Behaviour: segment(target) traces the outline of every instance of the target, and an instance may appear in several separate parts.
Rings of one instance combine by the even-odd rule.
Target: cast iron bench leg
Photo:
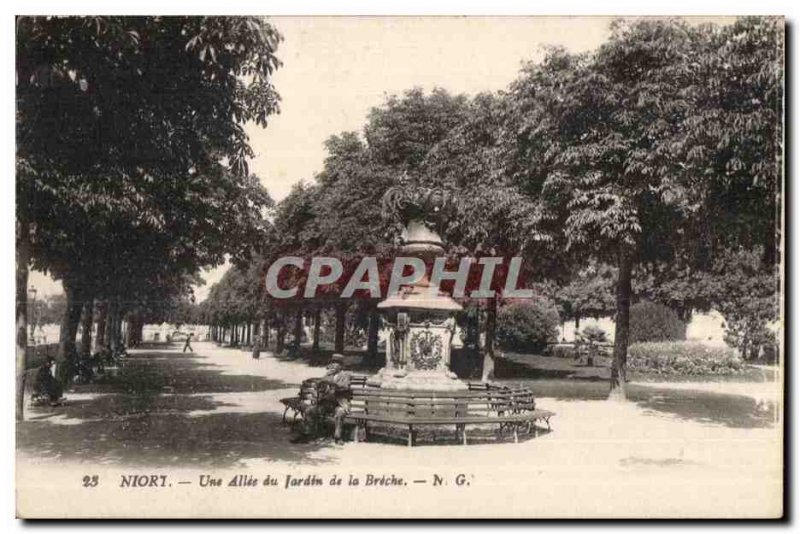
[[[351,439],[352,441],[357,443],[358,441],[359,425],[358,423],[354,423],[352,427],[351,435]]]
[[[282,420],[282,424],[287,424],[287,422],[286,417],[290,406],[287,405],[283,413]]]

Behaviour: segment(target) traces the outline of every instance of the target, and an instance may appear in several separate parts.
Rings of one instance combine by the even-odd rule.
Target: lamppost
[[[29,319],[30,327],[30,344],[35,345],[35,333],[36,321],[34,318],[36,311],[36,301],[37,289],[33,286],[31,286],[28,291],[29,296],[31,304],[30,305],[30,315]]]

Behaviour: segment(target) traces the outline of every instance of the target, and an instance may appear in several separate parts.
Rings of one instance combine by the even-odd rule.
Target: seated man
[[[118,344],[113,351],[112,356],[117,365],[121,359],[128,357],[128,354],[125,346],[121,344]]]
[[[59,381],[55,379],[52,373],[52,369],[55,362],[54,358],[48,356],[45,361],[39,368],[36,374],[34,385],[34,395],[44,396],[48,399],[52,406],[56,406],[63,403],[62,393],[63,389]]]
[[[82,354],[77,357],[76,365],[77,373],[76,382],[86,384],[93,382],[95,378],[95,372],[94,359],[88,355]]]
[[[328,416],[333,416],[335,425],[334,436],[336,443],[342,443],[343,418],[350,412],[350,392],[351,374],[343,369],[343,354],[333,354],[326,373],[317,384],[317,405],[307,411],[304,417],[301,428],[301,434],[291,442],[297,443],[306,442],[313,436],[315,428],[320,420]]]
[[[94,371],[98,374],[102,374],[105,369],[105,359],[101,351],[97,351],[91,356],[91,360]]]

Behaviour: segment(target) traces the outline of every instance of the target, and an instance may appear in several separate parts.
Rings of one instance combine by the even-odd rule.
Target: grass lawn
[[[576,361],[576,359],[509,352],[504,352],[504,357],[496,368],[497,378],[530,378],[534,379],[553,378],[572,380],[605,381],[610,378],[611,357],[596,357],[593,366],[587,366]],[[701,375],[669,376],[634,373],[629,373],[628,380],[640,382],[770,382],[775,380],[777,367],[758,366],[748,366],[743,373],[728,375]]]

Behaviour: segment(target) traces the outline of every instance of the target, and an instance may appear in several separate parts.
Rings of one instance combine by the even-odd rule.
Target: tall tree
[[[248,176],[246,159],[252,155],[243,126],[249,120],[265,127],[269,115],[277,111],[278,97],[270,80],[279,63],[275,52],[281,37],[271,25],[254,17],[21,17],[17,19],[17,214],[18,286],[25,287],[29,264],[62,280],[72,309],[93,290],[103,297],[123,295],[132,282],[121,277],[119,272],[152,258],[155,269],[145,278],[195,272],[202,266],[221,264],[225,253],[239,254],[253,242],[263,221],[262,210],[267,204],[266,192]],[[73,314],[67,317],[62,356],[74,349]],[[122,259],[122,252],[133,250],[145,254]],[[24,368],[24,352],[18,348],[18,368]]]
[[[681,22],[649,20],[614,24],[611,39],[593,54],[573,55],[555,49],[541,65],[531,65],[510,90],[520,112],[521,128],[509,129],[508,142],[513,148],[511,166],[538,196],[544,208],[558,215],[567,247],[614,265],[618,269],[615,342],[610,398],[624,398],[632,276],[634,266],[648,262],[683,263],[691,269],[709,268],[715,250],[755,241],[774,243],[774,231],[746,232],[741,221],[758,220],[757,229],[774,224],[775,189],[780,171],[776,156],[780,136],[772,135],[781,126],[775,98],[780,92],[781,67],[778,54],[782,43],[773,21],[747,21],[728,28],[694,27]],[[753,64],[742,56],[756,52],[760,67],[750,75]],[[750,123],[735,134],[737,148],[731,140],[733,128],[744,120]],[[727,219],[738,221],[723,231],[713,230]],[[750,48],[731,45],[732,40],[748,42]],[[741,84],[748,77],[761,83]],[[730,68],[713,69],[721,61]]]
[[[536,230],[540,216],[533,201],[518,184],[509,179],[502,166],[502,154],[498,146],[505,115],[509,112],[505,99],[488,94],[481,94],[464,104],[461,119],[426,155],[419,180],[428,186],[442,187],[451,192],[455,202],[455,208],[445,228],[444,237],[452,245],[451,250],[455,255],[466,254],[476,257],[488,255],[509,257],[526,255],[526,277],[535,270],[543,277],[545,270],[555,265],[556,254],[541,254],[547,235]],[[494,343],[498,300],[503,298],[502,287],[493,287],[496,296],[476,303],[485,311],[485,320],[479,321],[484,327],[484,353],[483,380],[490,379],[494,365]],[[469,313],[470,319],[479,320],[479,314]]]

